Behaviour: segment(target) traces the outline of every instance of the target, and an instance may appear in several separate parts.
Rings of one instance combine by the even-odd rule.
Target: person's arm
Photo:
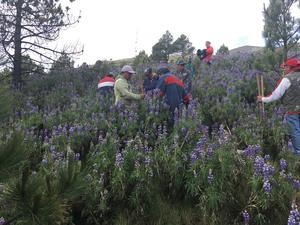
[[[183,103],[186,105],[188,105],[190,101],[190,98],[186,89],[184,87],[183,92]]]
[[[119,92],[120,90],[120,92],[124,98],[129,99],[137,100],[142,99],[142,95],[141,94],[137,94],[130,92],[128,88],[128,84],[127,84],[123,81],[122,80],[118,80],[115,84],[116,87]]]
[[[267,103],[275,101],[281,98],[289,87],[290,87],[291,83],[290,83],[289,79],[285,78],[283,78],[280,83],[275,90],[274,90],[270,96],[266,97],[262,97],[262,102]]]

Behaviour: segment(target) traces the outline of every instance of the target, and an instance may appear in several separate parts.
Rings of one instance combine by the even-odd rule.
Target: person
[[[144,75],[145,73],[145,78],[143,83],[143,87],[144,91],[149,91],[155,89],[157,84],[158,78],[158,76],[152,72],[152,68],[147,68],[146,70],[145,68]]]
[[[176,63],[177,67],[176,68],[176,72],[175,70],[174,75],[178,77],[181,81],[182,80],[185,85],[186,89],[189,92],[187,93],[191,93],[192,85],[192,76],[190,71],[185,68],[185,64],[187,64],[182,60],[178,60]]]
[[[186,90],[183,82],[171,73],[169,68],[167,64],[161,64],[163,65],[159,65],[157,69],[157,73],[159,76],[157,87],[160,91],[160,95],[161,97],[165,96],[165,98],[166,102],[169,107],[168,129],[169,131],[172,130],[175,120],[174,122],[175,110],[177,109],[179,110],[180,105],[183,104],[188,105],[190,100],[189,97],[187,90]]]
[[[100,79],[98,83],[97,92],[98,92],[100,96],[106,96],[111,94],[112,92],[113,94],[114,85],[115,81],[113,77],[113,73],[111,72],[107,73],[102,79]]]
[[[197,55],[200,59],[201,61],[205,62],[210,66],[212,61],[212,57],[214,50],[212,46],[211,47],[211,43],[210,41],[206,41],[205,46],[206,44],[206,49],[200,50],[199,48],[197,51]]]
[[[193,61],[193,56],[189,56],[187,63],[185,67],[187,70],[191,71],[191,76],[192,78],[195,77],[196,73],[195,66],[194,68]]]
[[[114,89],[115,99],[115,105],[120,104],[118,103],[123,103],[127,106],[131,104],[134,101],[138,100],[143,99],[145,95],[143,94],[136,94],[131,91],[131,86],[129,83],[130,78],[131,80],[132,75],[136,73],[132,68],[131,66],[127,65],[126,65],[122,67],[120,75],[116,78]]]
[[[285,76],[279,81],[277,86],[275,90],[267,97],[261,96],[257,96],[257,100],[260,102],[267,103],[272,102],[281,98],[282,98],[283,107],[286,112],[286,119],[288,127],[289,134],[290,134],[293,147],[293,150],[296,155],[300,155],[300,61],[295,58],[289,58],[282,66],[285,72]]]

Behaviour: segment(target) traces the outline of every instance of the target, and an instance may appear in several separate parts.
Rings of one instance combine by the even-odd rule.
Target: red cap
[[[286,62],[281,65],[281,67],[288,66],[292,67],[296,67],[300,65],[300,61],[299,60],[295,58],[290,58],[292,59],[287,59]]]

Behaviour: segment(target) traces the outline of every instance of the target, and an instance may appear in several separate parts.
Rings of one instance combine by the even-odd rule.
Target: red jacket
[[[99,80],[98,85],[98,89],[105,87],[114,87],[115,80],[114,79],[114,78],[107,76],[106,75],[103,79]]]
[[[212,56],[214,51],[212,47],[208,47],[206,50],[206,57],[202,60],[208,62],[212,60]]]

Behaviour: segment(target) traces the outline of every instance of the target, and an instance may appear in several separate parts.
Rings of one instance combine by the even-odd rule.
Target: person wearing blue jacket
[[[174,125],[174,113],[177,107],[178,110],[181,104],[183,104],[188,105],[190,100],[189,96],[184,84],[181,80],[171,73],[169,68],[167,64],[162,64],[164,65],[159,65],[157,69],[157,74],[160,76],[157,85],[157,87],[160,91],[160,96],[163,97],[165,96],[165,100],[167,104],[169,107],[170,116],[168,122],[168,129],[172,129]]]

